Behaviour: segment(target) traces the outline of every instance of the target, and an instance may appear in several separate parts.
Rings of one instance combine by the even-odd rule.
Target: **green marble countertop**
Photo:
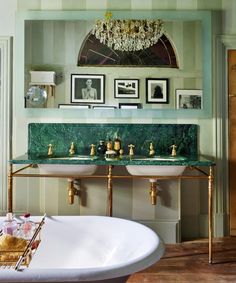
[[[125,155],[121,157],[107,160],[105,158],[97,157],[98,156],[92,157],[79,155],[75,155],[72,157],[64,157],[60,156],[51,158],[31,155],[26,154],[15,158],[9,161],[12,164],[84,164],[107,165],[115,165],[119,166],[134,165],[165,165],[169,166],[174,165],[174,166],[178,165],[187,166],[214,166],[215,162],[200,155],[196,156],[186,156],[183,158],[177,157],[170,158],[172,157],[163,156],[163,160],[153,158],[149,158],[144,156],[133,156],[131,159],[129,156]]]

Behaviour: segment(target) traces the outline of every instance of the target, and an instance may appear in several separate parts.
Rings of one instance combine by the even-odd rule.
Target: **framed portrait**
[[[58,104],[58,108],[63,109],[89,109],[90,107],[90,105],[86,105],[74,104]]]
[[[135,98],[133,99],[139,98],[139,80],[137,79],[115,79],[114,82],[114,97],[117,98]]]
[[[71,74],[71,103],[80,103],[91,104],[95,103],[97,104],[101,103],[101,104],[105,103],[105,75],[95,74]]]
[[[201,109],[203,108],[202,91],[203,90],[189,89],[190,90],[184,89],[177,89],[176,92],[176,108],[179,109]]]
[[[119,108],[124,109],[140,109],[142,108],[142,104],[140,103],[119,103]]]
[[[168,79],[166,79],[146,78],[146,103],[163,103],[167,104],[168,102]]]

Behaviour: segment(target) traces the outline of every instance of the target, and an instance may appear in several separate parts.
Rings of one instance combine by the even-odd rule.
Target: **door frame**
[[[11,117],[12,111],[12,37],[0,36],[0,98],[1,96],[0,103],[0,149],[1,147],[0,156],[0,212],[1,214],[5,214],[7,210],[7,203],[8,173],[8,162],[11,157],[11,148],[12,140],[11,142],[12,132],[12,121]]]

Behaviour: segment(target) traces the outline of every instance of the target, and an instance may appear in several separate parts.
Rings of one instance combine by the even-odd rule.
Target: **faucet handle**
[[[53,146],[50,142],[50,144],[48,144],[48,154],[47,154],[49,157],[53,155]]]
[[[177,154],[176,150],[177,146],[174,144],[170,146],[172,149],[171,156],[176,156]]]
[[[154,147],[152,142],[151,141],[149,148],[149,156],[151,156],[151,157],[155,155],[155,152]]]
[[[129,156],[131,156],[131,158],[134,154],[134,147],[136,147],[132,144],[130,144],[129,146],[128,144],[129,150]]]
[[[96,145],[92,144],[90,146],[90,156],[94,156],[95,154],[95,146]]]
[[[75,147],[74,142],[71,142],[71,145],[69,151],[70,155],[74,155],[75,153]]]

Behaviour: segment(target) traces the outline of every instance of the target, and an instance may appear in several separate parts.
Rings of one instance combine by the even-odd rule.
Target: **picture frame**
[[[115,79],[114,82],[114,97],[117,98],[127,98],[138,99],[139,97],[139,79]]]
[[[106,105],[105,106],[99,105],[95,105],[94,104],[93,109],[117,109],[117,107],[116,106],[112,106]]]
[[[203,109],[203,103],[202,94],[202,90],[200,89],[176,89],[176,108],[179,109]]]
[[[86,105],[74,104],[58,104],[58,108],[61,109],[89,109],[90,107],[90,105]]]
[[[88,104],[88,103],[92,104],[96,103],[97,104],[104,104],[105,102],[105,75],[97,74],[71,74],[71,103],[82,103]]]
[[[169,98],[168,90],[169,86],[169,80],[166,78],[146,78],[146,103],[151,103],[168,104]]]
[[[119,108],[122,109],[140,109],[142,108],[142,104],[140,103],[119,103]]]

